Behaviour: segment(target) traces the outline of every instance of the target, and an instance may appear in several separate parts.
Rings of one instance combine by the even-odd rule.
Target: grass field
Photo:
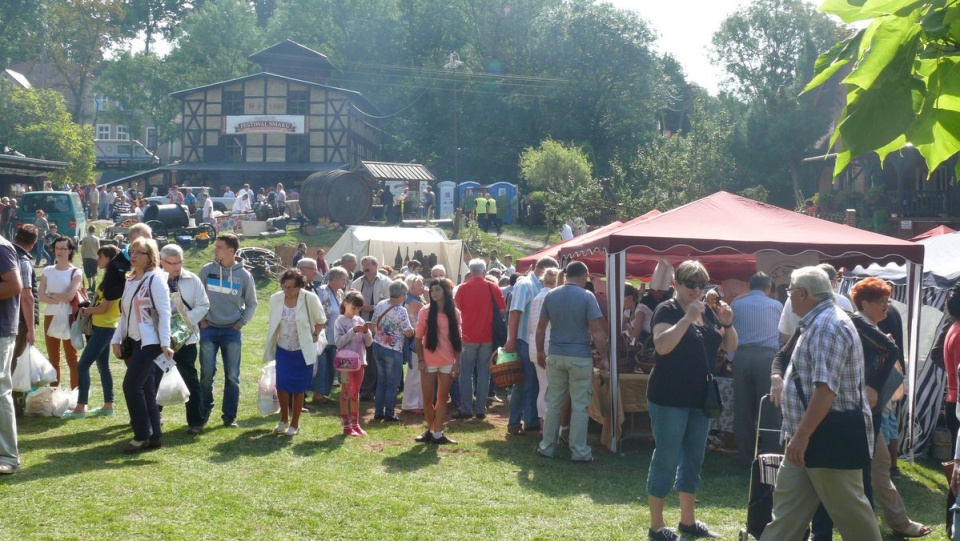
[[[113,360],[118,411],[114,417],[73,420],[28,417],[19,421],[21,472],[0,478],[0,499],[5,509],[0,525],[1,539],[645,539],[648,517],[644,484],[653,444],[630,442],[622,455],[598,451],[599,461],[589,465],[573,465],[562,452],[552,461],[534,455],[535,436],[506,436],[506,405],[497,405],[485,421],[450,422],[446,432],[461,443],[442,447],[413,443],[423,427],[419,416],[405,416],[402,424],[366,424],[367,438],[343,438],[335,404],[303,417],[300,435],[291,439],[271,433],[278,416],[260,416],[256,409],[256,394],[267,320],[265,307],[244,331],[241,401],[238,430],[211,424],[202,436],[187,435],[183,407],[165,408],[164,448],[130,457],[119,452],[131,436],[120,387],[123,364]],[[723,539],[734,539],[745,520],[749,474],[727,455],[709,454],[704,468],[698,517],[723,533]],[[931,461],[901,465],[905,477],[897,482],[912,518],[936,527],[929,539],[947,539],[942,532],[944,481]],[[187,267],[196,270],[212,257],[212,249],[188,251]],[[91,408],[103,398],[94,368]],[[260,302],[279,289],[276,284],[260,283]],[[675,524],[679,515],[675,496],[670,497],[668,523]],[[309,245],[332,244],[338,235],[310,239]],[[218,374],[215,393],[221,393],[222,377]],[[884,525],[885,539],[894,539]],[[297,242],[290,234],[282,242]]]

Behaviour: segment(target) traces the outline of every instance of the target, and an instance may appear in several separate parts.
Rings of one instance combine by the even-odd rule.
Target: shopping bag
[[[171,368],[165,372],[161,379],[156,396],[156,401],[159,406],[173,406],[183,404],[188,400],[190,393],[182,377],[176,368]]]
[[[76,318],[71,325],[70,330],[70,339],[73,346],[78,351],[83,349],[85,344],[80,318]]]
[[[24,354],[29,356],[29,361],[31,380],[31,386],[40,386],[58,381],[56,370],[46,357],[34,346],[30,344]]]
[[[71,336],[69,316],[69,305],[65,303],[60,303],[46,332],[46,335],[55,338],[65,340],[70,340]]]
[[[31,390],[31,368],[29,350],[25,350],[23,354],[18,358],[16,367],[12,374],[12,391],[25,393]]]
[[[262,373],[258,383],[259,390],[257,403],[259,412],[263,415],[270,415],[279,411],[280,406],[276,391],[276,361],[272,361],[262,368]]]
[[[57,417],[61,416],[70,409],[71,392],[58,388],[44,386],[37,389],[26,395],[25,400],[25,414],[29,416],[52,416]]]

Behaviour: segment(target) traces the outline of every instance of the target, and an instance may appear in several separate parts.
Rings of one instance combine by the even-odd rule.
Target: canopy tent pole
[[[908,429],[909,452],[907,456],[907,460],[914,461],[915,423],[916,396],[917,392],[916,386],[920,357],[919,345],[920,323],[920,317],[922,310],[923,290],[922,285],[923,265],[907,260],[908,308],[908,327],[905,339],[907,369]]]
[[[616,453],[619,446],[620,427],[618,422],[619,416],[619,390],[618,347],[622,324],[622,302],[624,294],[626,276],[625,269],[625,251],[612,253],[607,253],[606,261],[607,269],[607,297],[609,325],[609,341],[608,353],[610,373],[610,410],[611,428],[610,451]]]

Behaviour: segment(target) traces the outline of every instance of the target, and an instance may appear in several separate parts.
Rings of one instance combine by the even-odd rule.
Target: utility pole
[[[454,75],[453,100],[453,134],[455,184],[454,193],[459,197],[459,154],[458,131],[458,112],[457,89],[457,70],[464,65],[459,57],[458,53],[455,51],[450,53],[448,61],[443,67],[447,70],[451,70]],[[458,209],[461,205],[459,199],[455,204]]]

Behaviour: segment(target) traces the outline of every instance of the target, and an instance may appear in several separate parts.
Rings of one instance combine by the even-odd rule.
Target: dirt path
[[[528,253],[538,251],[545,247],[543,241],[531,238],[514,235],[505,232],[500,235],[501,240],[510,242]]]

